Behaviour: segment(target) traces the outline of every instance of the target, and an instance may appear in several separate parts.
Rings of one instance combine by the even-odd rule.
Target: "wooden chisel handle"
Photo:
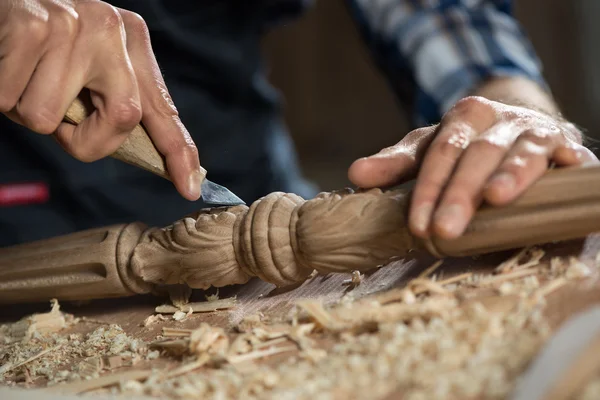
[[[114,158],[146,170],[171,181],[171,178],[166,167],[166,163],[164,158],[157,149],[145,129],[139,123],[133,130],[125,141],[117,151],[110,156]],[[78,124],[88,117],[90,113],[89,109],[80,98],[76,98],[69,108],[64,118],[68,123]],[[206,171],[200,166],[202,174],[206,175]]]

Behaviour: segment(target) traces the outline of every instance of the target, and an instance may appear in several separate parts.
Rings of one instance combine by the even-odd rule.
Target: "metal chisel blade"
[[[226,188],[211,181],[205,178],[201,186],[201,197],[204,203],[208,205],[223,206],[232,206],[245,204],[245,202]]]

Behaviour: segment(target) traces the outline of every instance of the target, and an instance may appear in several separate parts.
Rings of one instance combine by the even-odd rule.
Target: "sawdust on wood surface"
[[[357,398],[380,399],[397,392],[405,399],[462,399],[469,398],[502,399],[509,395],[519,377],[550,335],[551,329],[545,315],[546,297],[565,286],[584,279],[597,279],[599,270],[596,264],[589,265],[573,257],[556,257],[544,261],[543,249],[523,249],[489,274],[473,274],[469,272],[449,277],[435,274],[441,263],[436,263],[404,287],[357,299],[349,292],[335,305],[326,305],[314,300],[298,300],[294,311],[287,318],[274,320],[260,313],[247,317],[232,332],[204,323],[193,329],[165,327],[153,342],[131,345],[132,340],[115,326],[99,328],[88,336],[71,340],[53,332],[44,344],[26,351],[32,344],[22,344],[23,348],[3,349],[1,359],[16,365],[45,350],[46,354],[13,369],[4,377],[14,382],[18,375],[40,374],[40,364],[59,352],[79,352],[92,348],[99,361],[92,356],[79,369],[62,372],[60,362],[46,366],[46,375],[55,388],[70,386],[58,382],[68,380],[75,393],[82,390],[77,381],[86,380],[86,393],[95,393],[97,388],[122,396],[144,395],[164,399],[261,399],[265,398],[298,399],[338,399]],[[136,357],[178,360],[173,368],[139,371],[129,380],[123,372],[105,371],[105,364],[120,369]],[[194,308],[183,301],[168,311],[187,313]],[[588,399],[600,384],[591,382],[581,399]],[[358,273],[352,283],[360,284]],[[157,320],[167,317],[148,317]],[[89,342],[104,344],[92,346]]]

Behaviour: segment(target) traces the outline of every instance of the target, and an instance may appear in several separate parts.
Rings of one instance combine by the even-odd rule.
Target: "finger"
[[[165,84],[153,52],[147,27],[142,18],[138,15],[124,10],[120,10],[128,31],[127,42],[130,56],[138,79],[142,108],[142,121],[159,152],[164,155],[169,173],[177,190],[181,195],[190,200],[197,200],[200,196],[200,186],[205,174],[200,165],[197,148],[191,136],[180,119],[178,113]]]
[[[440,237],[447,239],[455,238],[461,235],[480,204],[482,200],[482,191],[488,179],[500,165],[506,154],[508,144],[500,144],[495,140],[497,132],[506,129],[505,124],[500,124],[493,127],[469,145],[460,159],[452,176],[433,215],[431,227],[432,232]]]
[[[558,144],[550,137],[543,135],[538,135],[531,131],[521,134],[505,159],[497,170],[487,183],[484,193],[484,197],[491,205],[505,205],[516,199],[529,186],[546,172],[549,166],[551,156]]]
[[[81,15],[80,32],[75,45],[74,54],[85,55],[90,48],[95,49],[85,87],[91,91],[91,99],[95,109],[87,118],[76,126],[64,123],[60,125],[56,133],[57,138],[63,147],[75,157],[82,161],[89,162],[103,158],[115,152],[139,122],[141,118],[141,109],[138,88],[135,74],[125,47],[125,36],[120,15],[114,7],[101,2],[90,2],[77,9]],[[91,13],[92,17],[87,19],[83,13]]]
[[[18,123],[23,124],[16,113],[10,111],[16,106],[35,70],[40,58],[44,53],[45,41],[48,33],[46,23],[48,13],[38,13],[28,14],[25,20],[17,19],[16,23],[6,25],[2,32],[2,39],[0,43],[0,112],[6,113],[9,118]],[[23,45],[23,38],[27,38],[27,44]]]
[[[386,148],[371,156],[358,159],[351,165],[348,171],[348,177],[351,182],[361,188],[386,187],[411,179],[415,176],[421,159],[425,151],[433,139],[435,132],[435,127],[427,127],[418,129],[409,133],[405,138],[396,145]]]
[[[473,138],[490,127],[495,117],[492,109],[488,107],[486,103],[475,100],[468,99],[458,103],[453,110],[446,115],[438,128],[439,132],[431,144],[425,156],[414,187],[411,202],[411,208],[409,214],[409,227],[416,236],[425,238],[429,236],[429,230],[432,214],[442,192],[447,183],[458,160],[469,143]]]
[[[81,90],[83,83],[83,75],[80,68],[71,68],[73,47],[77,33],[78,15],[70,8],[62,6],[61,3],[54,3],[50,10],[50,19],[51,31],[46,53],[42,57],[23,94],[16,108],[17,113],[27,126],[38,133],[49,134],[55,132],[72,102]]]
[[[596,155],[589,149],[583,146],[576,144],[568,144],[559,146],[555,149],[551,159],[556,163],[556,165],[562,167],[580,165],[592,165],[600,163],[600,162]]]

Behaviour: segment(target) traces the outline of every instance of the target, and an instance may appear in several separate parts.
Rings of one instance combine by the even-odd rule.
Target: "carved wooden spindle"
[[[600,166],[585,168],[570,168],[550,171],[511,205],[504,207],[480,207],[463,236],[453,240],[418,240],[409,233],[405,222],[411,193],[404,190],[382,191],[377,189],[354,193],[350,190],[325,193],[307,201],[293,194],[272,193],[250,205],[207,209],[186,217],[167,227],[146,229],[140,224],[123,225],[88,231],[0,250],[0,303],[42,301],[55,297],[61,299],[88,299],[146,293],[163,284],[186,284],[193,288],[217,287],[244,283],[254,276],[281,287],[305,280],[314,269],[324,272],[339,272],[370,269],[386,263],[393,257],[403,257],[412,249],[421,249],[439,257],[474,255],[560,240],[577,239],[600,230]]]

